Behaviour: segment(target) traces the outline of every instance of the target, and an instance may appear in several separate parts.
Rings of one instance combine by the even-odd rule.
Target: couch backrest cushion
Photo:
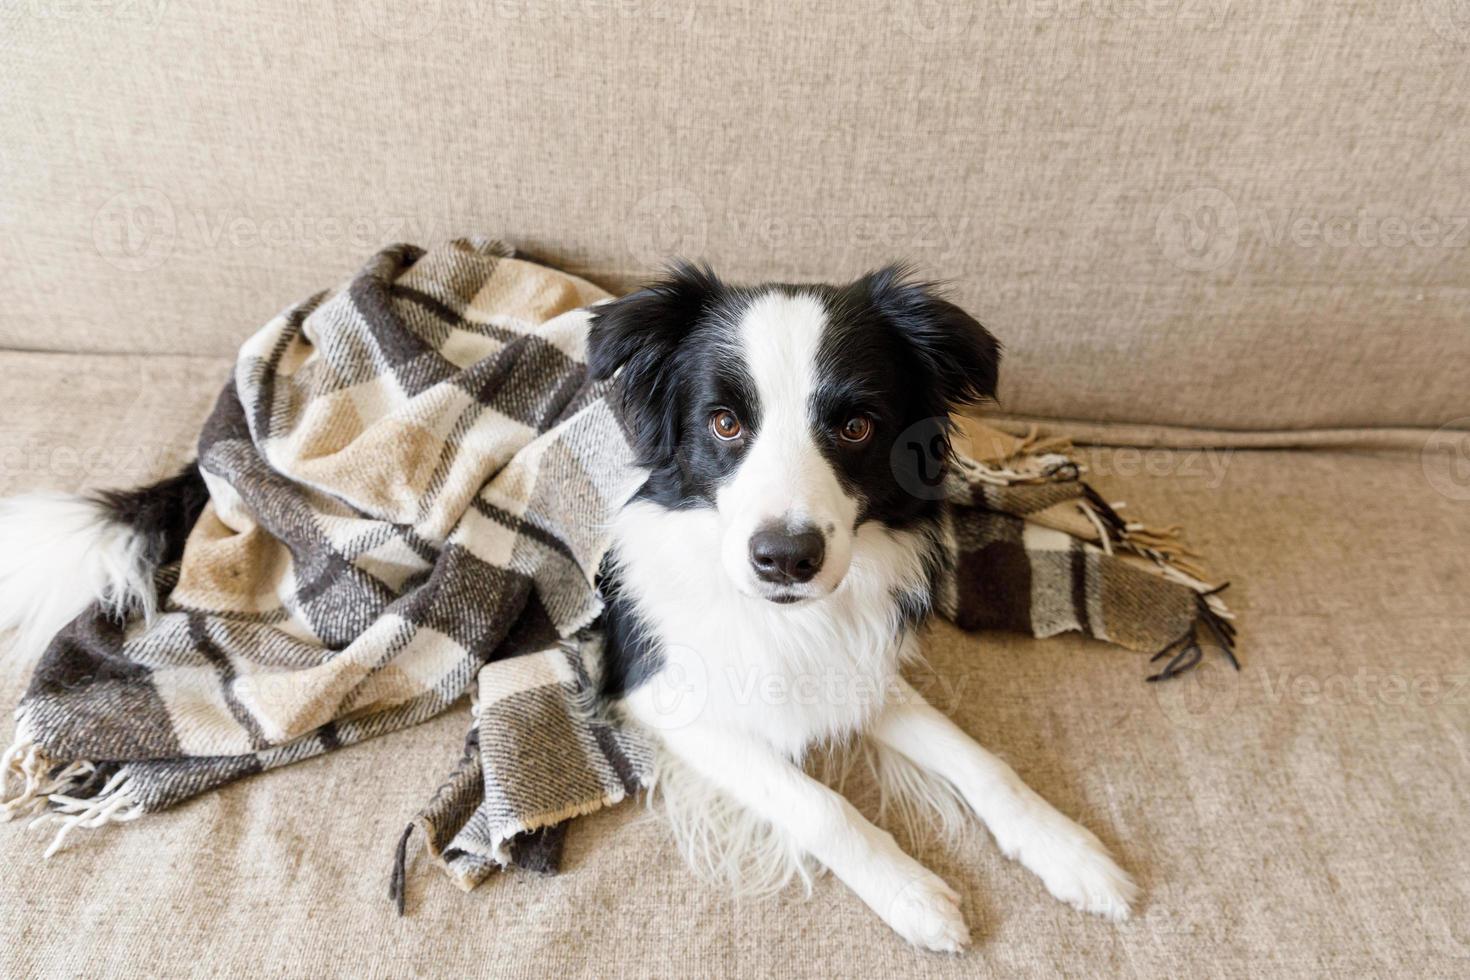
[[[632,283],[673,253],[708,258],[731,279],[847,278],[899,257],[952,284],[954,295],[1008,344],[1001,405],[1020,414],[1231,428],[1437,425],[1470,412],[1470,131],[1466,96],[1470,30],[1450,0],[1401,4],[1146,0],[1009,0],[996,4],[639,0],[345,0],[316,5],[270,0],[191,7],[162,1],[24,0],[5,13],[6,56],[0,63],[0,345],[40,350],[227,352],[274,311],[345,275],[382,242],[492,232],[614,288]]]

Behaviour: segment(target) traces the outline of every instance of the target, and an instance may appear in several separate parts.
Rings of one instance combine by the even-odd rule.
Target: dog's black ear
[[[948,407],[953,408],[995,397],[1002,346],[981,324],[959,307],[943,298],[934,284],[917,280],[905,265],[891,265],[868,275],[859,281],[866,285],[871,301],[911,344],[921,361],[937,380],[941,396]]]
[[[588,342],[588,362],[591,375],[598,380],[610,377],[622,369],[618,381],[622,414],[641,462],[650,463],[676,444],[678,433],[678,394],[675,372],[670,370],[670,360],[685,337],[705,312],[715,304],[726,288],[708,267],[679,262],[660,279],[631,294],[593,309]]]

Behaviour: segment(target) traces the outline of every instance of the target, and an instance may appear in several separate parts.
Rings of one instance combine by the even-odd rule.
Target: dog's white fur
[[[720,551],[728,581],[746,595],[761,596],[777,591],[809,598],[829,595],[842,580],[852,555],[852,526],[857,513],[857,502],[844,493],[831,467],[824,463],[813,441],[806,408],[814,386],[816,355],[826,318],[822,305],[810,296],[769,293],[752,302],[738,325],[738,355],[745,363],[764,407],[759,434],[733,479],[718,490],[716,503],[723,534]],[[815,526],[823,535],[827,550],[820,571],[810,582],[775,588],[756,579],[749,560],[749,541],[757,528],[773,520],[791,527]]]
[[[893,595],[924,588],[923,536],[870,522],[851,527],[858,509],[811,440],[807,410],[825,314],[816,300],[775,294],[751,303],[740,326],[741,349],[762,405],[761,429],[736,475],[716,493],[716,507],[670,510],[636,499],[616,518],[612,544],[627,588],[665,654],[663,666],[625,697],[621,710],[662,738],[664,793],[677,840],[692,864],[721,877],[777,886],[804,872],[805,856],[826,866],[907,941],[928,949],[956,951],[970,938],[955,891],[801,765],[813,750],[861,736],[912,764],[907,785],[942,806],[945,791],[932,792],[936,780],[953,791],[989,828],[1003,852],[1035,872],[1057,899],[1116,920],[1126,917],[1136,889],[1095,836],[1056,811],[901,679],[899,664],[916,653],[912,636],[901,627]],[[755,527],[772,520],[815,524],[829,534],[827,562],[803,601],[785,606],[768,601],[749,569],[748,542]]]
[[[58,493],[36,493],[0,500],[0,628],[17,630],[17,650],[22,659],[32,659],[42,652],[56,634],[94,602],[102,602],[115,614],[131,608],[151,617],[156,605],[152,571],[144,553],[145,541],[125,526],[111,521],[103,505],[86,498]]]

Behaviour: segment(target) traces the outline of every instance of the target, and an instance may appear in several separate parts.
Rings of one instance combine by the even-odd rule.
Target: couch
[[[978,832],[950,844],[921,836],[909,846],[962,892],[976,943],[959,958],[914,952],[830,877],[804,896],[735,902],[689,874],[659,822],[632,803],[577,824],[559,877],[504,874],[465,895],[413,854],[405,917],[386,900],[394,840],[444,775],[463,733],[468,706],[416,728],[228,787],[144,822],[78,835],[46,862],[40,831],[0,827],[0,972],[7,976],[244,974],[278,976],[1466,975],[1470,966],[1470,321],[1470,25],[1453,2],[1303,4],[1026,0],[990,5],[544,0],[289,3],[29,0],[5,9],[0,162],[0,493],[129,485],[182,465],[241,339],[291,301],[345,277],[380,243],[488,232],[613,289],[633,284],[673,253],[706,257],[733,280],[847,278],[894,258],[912,259],[1007,343],[997,420],[1072,436],[1103,493],[1154,521],[1177,522],[1223,576],[1242,629],[1240,673],[1215,655],[1186,677],[1148,685],[1145,657],[1070,635],[1046,641],[934,627],[928,669],[948,711],[1042,794],[1098,832],[1144,889],[1135,917],[1119,926],[1071,912]],[[17,702],[29,668],[0,636],[0,703]]]

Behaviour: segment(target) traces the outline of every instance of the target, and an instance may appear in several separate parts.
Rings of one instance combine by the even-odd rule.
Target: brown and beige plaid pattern
[[[417,723],[471,695],[474,715],[459,764],[401,839],[392,891],[402,901],[404,853],[412,830],[422,831],[432,856],[465,888],[507,863],[554,872],[566,820],[620,800],[647,782],[653,747],[603,714],[598,703],[597,572],[610,518],[639,482],[615,410],[585,369],[586,307],[607,295],[581,279],[514,257],[499,243],[472,239],[427,251],[400,245],[377,254],[347,285],[286,310],[249,340],[200,437],[199,460],[211,500],[192,530],[181,562],[160,574],[161,613],[150,622],[114,623],[99,611],[76,620],[51,643],[17,712],[17,738],[3,761],[3,814],[56,822],[55,849],[70,830],[140,817],[239,778]],[[1085,486],[1061,447],[1010,438],[961,419],[965,457],[948,481],[950,562],[938,584],[939,608],[963,627],[1020,629],[1042,636],[1075,628],[1134,649],[1172,654],[1165,676],[1198,660],[1197,633],[1229,647],[1233,633],[1220,605],[1175,542],[1123,521]]]

